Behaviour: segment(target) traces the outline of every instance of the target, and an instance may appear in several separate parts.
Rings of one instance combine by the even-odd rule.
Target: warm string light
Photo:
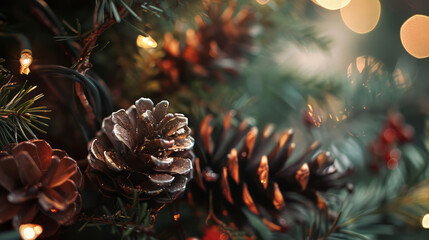
[[[422,227],[426,229],[429,229],[429,213],[428,213],[424,215],[422,219]]]
[[[24,74],[28,75],[30,73],[30,69],[29,68],[32,63],[33,58],[32,57],[32,51],[28,49],[25,49],[21,51],[21,55],[19,61],[21,65],[20,70],[20,74]]]
[[[145,49],[156,48],[157,46],[157,42],[150,36],[144,37],[146,36],[140,35],[138,35],[136,43],[138,47],[145,48]]]
[[[420,59],[429,57],[429,16],[428,16],[418,14],[411,17],[405,21],[401,27],[400,32],[400,36],[402,44],[407,52],[414,57]]]
[[[346,26],[351,30],[355,32],[360,34],[364,34],[369,32],[373,30],[376,26],[379,20],[381,12],[381,5],[379,0],[351,0],[351,2],[346,6],[340,9],[342,19]]]
[[[43,231],[43,230],[42,226],[35,224],[21,224],[19,228],[19,232],[23,240],[33,240],[40,236]]]

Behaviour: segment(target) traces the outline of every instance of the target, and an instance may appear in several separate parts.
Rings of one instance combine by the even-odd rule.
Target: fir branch
[[[148,208],[148,203],[144,201],[140,201],[137,192],[135,192],[133,202],[124,203],[119,197],[112,201],[108,206],[104,205],[101,208],[101,214],[89,216],[82,212],[78,217],[78,221],[85,222],[78,231],[82,231],[86,226],[94,226],[107,225],[112,227],[112,233],[121,235],[122,239],[135,239],[135,237],[151,237],[154,233],[153,226],[154,216],[151,209]]]
[[[128,223],[119,221],[114,221],[117,220],[116,218],[108,217],[87,216],[87,215],[83,213],[78,217],[78,221],[85,221],[84,225],[82,225],[82,229],[79,230],[82,230],[86,226],[91,223],[95,223],[109,225],[115,226],[120,228],[125,231],[132,229],[133,232],[142,233],[146,234],[147,235],[151,235],[153,234],[153,230],[152,226],[147,227],[141,224],[135,224],[131,222]],[[123,217],[119,217],[117,218],[121,218]]]
[[[40,114],[50,112],[45,106],[41,106],[33,107],[34,103],[38,100],[43,97],[43,94],[39,94],[32,98],[25,100],[30,93],[31,92],[36,89],[36,86],[25,86],[25,83],[19,90],[19,85],[12,81],[13,76],[0,65],[0,85],[1,83],[0,92],[0,146],[3,147],[8,144],[37,137],[33,130],[43,133],[46,133],[41,126],[47,127],[47,124],[42,120],[49,120],[50,118]]]

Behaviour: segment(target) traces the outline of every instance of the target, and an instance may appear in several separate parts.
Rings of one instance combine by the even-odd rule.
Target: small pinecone
[[[96,138],[90,141],[88,160],[89,164],[88,175],[91,179],[105,195],[113,197],[119,194],[129,199],[133,199],[135,191],[141,200],[152,200],[158,203],[172,202],[184,189],[191,177],[191,173],[194,157],[191,151],[195,141],[190,135],[190,129],[188,125],[188,120],[184,115],[176,113],[167,113],[168,101],[162,101],[154,107],[153,102],[146,98],[140,98],[127,110],[121,109],[103,120],[102,130],[98,132]]]
[[[199,201],[198,197],[208,194],[201,194],[201,190],[207,193],[211,188],[215,211],[232,219],[240,227],[245,227],[245,218],[241,211],[241,207],[246,207],[255,214],[261,217],[264,223],[272,230],[283,231],[288,228],[285,219],[279,216],[281,211],[286,210],[289,193],[294,192],[306,196],[320,208],[325,210],[326,204],[320,193],[332,188],[345,186],[342,182],[337,180],[343,176],[334,166],[334,159],[326,152],[316,152],[319,146],[317,142],[311,145],[308,149],[297,161],[285,168],[285,164],[295,146],[292,141],[293,131],[289,130],[279,134],[273,133],[273,125],[266,126],[258,140],[258,129],[249,125],[245,119],[240,125],[231,110],[224,119],[223,130],[215,129],[209,124],[213,116],[207,115],[201,124],[198,142],[203,148],[196,157],[194,171],[196,185],[191,193],[195,201]]]
[[[204,76],[210,76],[221,80],[223,79],[222,72],[229,72],[234,74],[238,74],[241,62],[245,61],[245,55],[251,53],[253,48],[252,43],[252,37],[250,33],[250,28],[254,19],[254,14],[248,8],[244,8],[234,14],[236,7],[234,1],[230,2],[228,7],[221,11],[222,5],[218,3],[209,2],[207,5],[207,14],[209,18],[209,22],[204,22],[200,16],[195,17],[198,27],[196,31],[189,29],[186,34],[186,46],[183,53],[185,59],[193,64],[193,71],[199,75]]]
[[[166,33],[164,36],[164,41],[163,45],[164,55],[163,57],[156,60],[157,65],[159,72],[155,78],[159,81],[161,86],[162,92],[171,92],[176,91],[184,84],[186,84],[185,80],[189,78],[187,71],[187,62],[184,58],[179,45],[179,41],[173,37],[172,33]]]
[[[73,222],[73,218],[79,213],[81,206],[81,197],[78,191],[82,185],[82,175],[75,161],[71,158],[62,150],[52,149],[48,143],[43,140],[33,140],[7,146],[4,151],[0,151],[0,224],[12,219],[12,225],[17,230],[21,224],[30,223],[41,225],[43,229],[41,238],[51,236],[56,233],[60,226],[64,226],[69,225]]]
[[[207,6],[207,14],[210,19],[208,22],[204,22],[199,15],[195,18],[198,26],[197,30],[189,29],[186,32],[186,42],[184,46],[180,46],[179,40],[175,39],[171,33],[165,33],[163,48],[165,52],[165,56],[157,60],[157,65],[159,69],[159,74],[156,78],[160,80],[163,91],[175,90],[189,79],[196,77],[209,77],[218,80],[224,80],[226,73],[238,74],[242,64],[245,60],[247,55],[254,51],[250,29],[254,19],[254,14],[247,8],[241,9],[238,13],[234,14],[236,6],[232,3],[222,12],[222,4],[218,3],[209,3]]]

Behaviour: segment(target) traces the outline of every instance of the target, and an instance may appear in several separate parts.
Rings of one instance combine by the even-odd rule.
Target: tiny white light
[[[32,63],[33,58],[32,57],[32,51],[28,49],[25,49],[21,51],[21,55],[19,61],[21,65],[20,70],[20,74],[24,74],[28,75],[30,73],[30,69],[29,68]]]

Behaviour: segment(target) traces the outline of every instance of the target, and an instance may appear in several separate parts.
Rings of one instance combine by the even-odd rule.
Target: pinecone
[[[183,55],[180,49],[179,42],[177,39],[175,39],[171,33],[166,33],[164,36],[164,41],[163,46],[164,56],[156,60],[157,66],[159,71],[157,76],[155,78],[159,80],[161,85],[162,92],[169,92],[176,91],[181,85],[185,84],[186,79],[188,79],[187,66],[187,61],[183,57]]]
[[[289,130],[279,134],[273,133],[273,125],[266,126],[258,140],[258,129],[249,125],[245,119],[237,127],[238,119],[234,117],[235,111],[230,111],[224,119],[223,130],[215,129],[210,123],[212,116],[207,115],[201,125],[198,142],[203,148],[197,156],[195,160],[194,174],[197,187],[193,186],[192,195],[195,201],[202,201],[197,198],[208,194],[201,194],[201,190],[207,193],[211,188],[215,212],[230,217],[233,222],[241,227],[246,227],[246,218],[240,208],[245,207],[255,214],[261,217],[264,223],[272,230],[283,231],[288,228],[286,221],[280,215],[287,205],[289,192],[294,192],[306,196],[316,205],[325,210],[326,204],[320,193],[332,188],[345,186],[339,179],[343,174],[336,171],[333,158],[326,152],[317,152],[319,144],[317,142],[311,145],[305,153],[295,162],[284,168],[286,162],[295,146],[292,141],[293,131]],[[227,212],[222,211],[225,208]]]
[[[239,74],[240,66],[246,59],[245,55],[254,51],[250,29],[254,19],[254,14],[247,8],[241,9],[238,13],[234,14],[236,7],[234,1],[231,1],[228,7],[222,12],[222,4],[218,3],[207,3],[207,14],[210,19],[208,22],[204,22],[200,16],[196,16],[197,30],[187,29],[186,34],[186,42],[182,47],[177,39],[175,39],[171,33],[165,33],[163,48],[165,55],[156,61],[159,69],[159,74],[155,77],[161,81],[163,91],[174,91],[188,80],[197,77],[208,77],[218,80],[225,80],[225,73]]]
[[[88,176],[99,188],[101,192],[108,196],[114,196],[118,193],[127,198],[132,199],[136,191],[141,200],[152,200],[158,203],[165,203],[174,200],[185,188],[191,177],[191,173],[194,157],[191,151],[195,141],[190,135],[190,129],[188,125],[188,120],[184,115],[176,113],[167,113],[168,101],[162,101],[154,107],[152,100],[145,98],[140,98],[127,110],[121,109],[103,120],[102,129],[89,144],[89,152],[88,159],[90,166],[88,170]]]
[[[82,175],[75,161],[71,158],[62,150],[52,149],[48,143],[43,140],[33,140],[7,146],[4,151],[0,151],[0,224],[12,219],[12,225],[17,230],[21,224],[30,223],[41,225],[43,229],[42,238],[51,236],[56,233],[60,226],[65,225],[70,225],[81,208],[81,197],[78,191],[82,185]]]
[[[234,74],[238,74],[241,62],[245,61],[245,55],[253,51],[252,41],[252,37],[250,33],[250,28],[254,19],[254,15],[249,8],[243,8],[235,14],[236,6],[235,1],[230,1],[228,7],[222,11],[222,4],[208,1],[207,6],[207,14],[209,18],[209,22],[204,22],[199,15],[195,18],[198,26],[196,31],[189,29],[186,33],[186,46],[183,53],[184,58],[193,64],[193,71],[201,76],[209,76],[221,80],[223,79],[223,72],[229,72]]]

